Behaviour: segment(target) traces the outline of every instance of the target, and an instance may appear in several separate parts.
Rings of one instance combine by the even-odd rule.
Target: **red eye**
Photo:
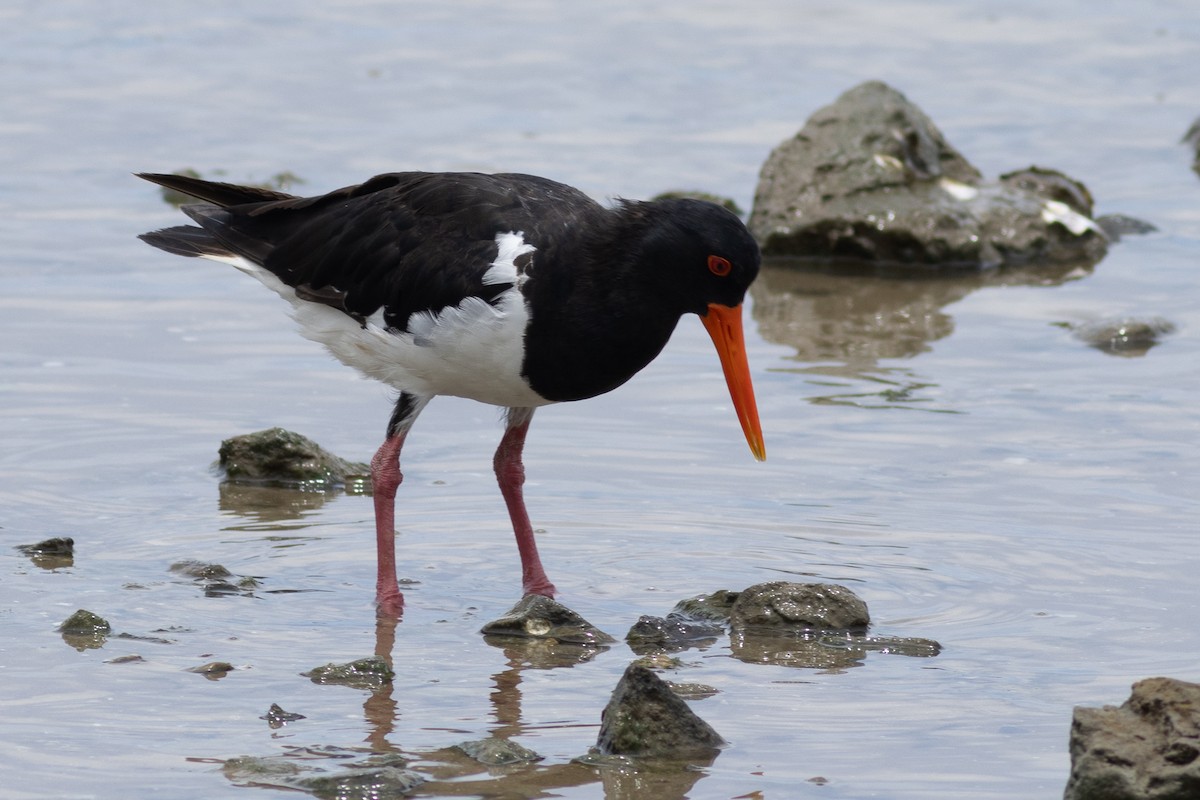
[[[732,266],[730,261],[720,256],[714,255],[708,256],[708,267],[713,274],[720,277],[726,276],[731,272]]]

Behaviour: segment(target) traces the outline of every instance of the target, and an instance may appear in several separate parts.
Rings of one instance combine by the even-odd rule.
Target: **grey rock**
[[[1175,325],[1169,321],[1158,317],[1139,318],[1135,317],[1120,317],[1122,318],[1096,320],[1071,327],[1075,336],[1089,345],[1111,355],[1130,357],[1142,356],[1161,341],[1162,337],[1175,331]]]
[[[1075,708],[1070,733],[1071,772],[1064,794],[1065,800],[1194,800],[1200,796],[1200,684],[1160,677],[1142,680],[1133,685],[1130,698],[1120,707]]]
[[[779,581],[754,585],[741,592],[731,611],[730,624],[733,631],[768,628],[775,630],[784,629],[799,631],[818,629],[864,629],[869,625],[870,619],[866,604],[850,590],[837,584],[817,583],[798,583]]]
[[[326,451],[311,440],[299,434],[279,428],[271,428],[263,431],[237,436],[224,440],[219,449],[219,465],[228,481],[256,484],[265,484],[317,490],[323,490],[352,485],[369,485],[370,468],[367,464],[346,461]]]
[[[1000,181],[988,182],[948,141],[928,117],[901,93],[877,80],[850,89],[829,106],[815,112],[796,136],[778,145],[762,168],[748,225],[766,254],[939,267],[988,267],[1031,262],[1079,261],[1092,263],[1104,257],[1108,238],[1090,217],[1091,201],[1085,187],[1060,173],[1035,167],[1005,175]]]
[[[624,673],[603,713],[596,748],[599,753],[606,755],[675,758],[694,756],[710,757],[725,744],[723,739],[681,699],[673,693],[667,684],[650,670],[637,664],[631,664]]]
[[[331,775],[312,775],[292,779],[285,784],[309,792],[323,800],[385,800],[389,798],[406,797],[416,792],[425,781],[422,776],[409,770],[393,767],[376,767],[372,768],[353,768]]]
[[[102,617],[84,609],[79,609],[60,624],[58,630],[65,635],[107,635],[111,630],[111,624]]]
[[[58,628],[64,642],[78,651],[82,652],[86,650],[98,649],[104,646],[111,631],[110,623],[102,617],[84,609],[79,609],[60,624]]]
[[[660,650],[670,652],[680,651],[692,647],[703,647],[714,643],[724,632],[722,625],[709,621],[691,621],[675,614],[670,614],[666,617],[641,616],[626,635],[626,641],[634,652],[639,655]]]
[[[396,675],[389,665],[377,655],[342,664],[331,663],[300,674],[318,684],[338,684],[363,689],[376,689],[391,681]]]
[[[704,621],[727,622],[734,604],[739,596],[738,592],[723,589],[683,600],[678,602],[669,616],[682,618],[687,620]]]
[[[564,643],[594,646],[612,644],[615,640],[610,635],[598,629],[572,610],[552,599],[541,595],[530,594],[525,596],[502,617],[483,626],[481,633],[490,636],[506,636],[550,639]]]
[[[478,762],[487,766],[503,766],[521,763],[528,763],[543,760],[543,756],[519,744],[506,739],[490,737],[485,739],[459,743],[456,747],[468,756]]]

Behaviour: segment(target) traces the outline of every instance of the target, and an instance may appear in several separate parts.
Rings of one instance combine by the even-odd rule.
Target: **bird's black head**
[[[646,261],[654,265],[653,271],[664,283],[664,294],[668,293],[681,304],[680,311],[703,315],[710,304],[737,307],[760,270],[761,256],[757,244],[741,220],[727,209],[710,202],[686,198],[671,198],[641,204],[648,223],[644,233],[642,254]]]

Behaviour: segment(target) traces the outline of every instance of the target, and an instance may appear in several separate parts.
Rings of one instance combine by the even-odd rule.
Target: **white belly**
[[[550,403],[532,390],[521,374],[524,355],[524,337],[529,317],[528,306],[516,284],[501,294],[494,304],[470,296],[458,305],[412,315],[406,332],[383,328],[382,314],[377,312],[363,324],[328,305],[300,299],[294,290],[268,270],[243,258],[213,258],[250,274],[290,302],[303,336],[323,344],[334,356],[368,376],[403,391],[422,396],[451,395],[507,407],[535,407]]]

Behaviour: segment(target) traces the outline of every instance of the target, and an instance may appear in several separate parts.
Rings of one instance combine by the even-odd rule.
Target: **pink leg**
[[[403,609],[403,597],[399,590],[396,575],[394,497],[403,477],[399,467],[399,456],[407,431],[387,437],[371,461],[371,472],[376,523],[377,549],[377,583],[376,604],[380,612],[399,616]]]
[[[505,500],[512,522],[522,565],[523,590],[525,594],[537,594],[553,598],[556,590],[547,578],[538,554],[533,531],[525,506],[522,489],[525,477],[522,456],[524,444],[532,414],[532,409],[510,409],[507,428],[494,456],[494,467],[501,492]]]

